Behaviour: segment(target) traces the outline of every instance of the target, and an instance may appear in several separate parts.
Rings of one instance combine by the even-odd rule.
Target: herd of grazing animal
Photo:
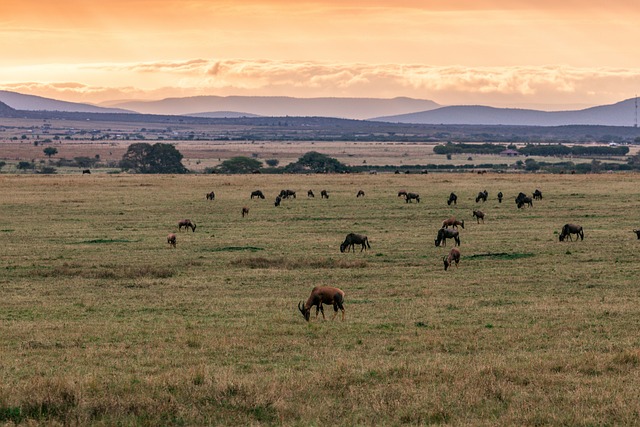
[[[310,311],[315,305],[317,318],[320,312],[325,320],[323,305],[332,305],[334,309],[333,320],[337,315],[338,310],[342,310],[342,321],[345,319],[344,299],[345,293],[339,288],[327,286],[319,286],[312,289],[311,294],[305,303],[299,301],[298,308],[306,321],[310,321]],[[446,239],[453,239],[455,243],[453,248],[442,258],[445,272],[454,265],[458,268],[461,257],[460,246],[460,234],[458,227],[465,228],[464,220],[457,220],[454,216],[443,221],[435,240],[435,246],[446,246]],[[361,245],[360,253],[371,248],[368,237],[360,234],[349,233],[340,245],[340,252],[355,252],[355,245]],[[572,234],[581,240],[585,239],[582,226],[576,224],[568,223],[562,227],[559,237],[560,242],[567,240],[573,241]],[[518,209],[528,206],[533,207],[532,200],[542,200],[542,192],[536,188],[532,198],[523,193],[519,193],[515,200]],[[283,199],[296,198],[296,192],[291,190],[282,190],[276,198],[274,205],[278,207]],[[406,203],[410,203],[413,199],[420,203],[420,194],[400,190],[397,197],[404,197]],[[196,229],[196,224],[188,219],[183,219],[178,222],[178,231],[190,228],[193,233]],[[485,213],[479,210],[473,210],[472,217],[476,219],[478,224],[484,223]],[[169,233],[167,237],[167,243],[172,248],[176,248],[177,238],[176,233]],[[478,193],[475,199],[476,203],[480,201],[486,202],[489,193],[485,190]],[[265,199],[264,193],[260,190],[251,191],[250,198]],[[457,204],[458,196],[451,191],[446,205]],[[214,200],[216,194],[212,191],[206,194],[206,200]],[[248,216],[249,208],[244,206],[241,211],[242,217]],[[329,199],[329,193],[325,190],[321,190],[321,197]],[[502,204],[503,192],[498,192],[497,196],[498,202]],[[357,198],[365,196],[364,190],[359,190],[356,195]],[[313,190],[308,190],[307,196],[311,198],[315,197]],[[634,229],[638,239],[640,239],[640,230]]]

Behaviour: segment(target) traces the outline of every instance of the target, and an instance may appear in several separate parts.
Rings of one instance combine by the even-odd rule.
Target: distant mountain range
[[[505,125],[528,126],[600,125],[607,126],[634,126],[636,122],[636,100],[633,98],[610,105],[598,106],[580,110],[547,112],[536,110],[501,108],[496,108],[484,106],[451,106],[414,113],[373,118],[370,120],[397,123],[459,125]]]
[[[171,98],[155,101],[131,101],[102,103],[107,106],[127,109],[146,114],[183,115],[197,115],[201,117],[220,117],[220,111],[233,112],[238,115],[255,116],[283,117],[285,116],[328,117],[364,120],[375,116],[403,114],[434,109],[442,106],[432,101],[408,98],[381,99],[377,98],[304,98],[280,97],[230,96],[226,97],[214,96],[196,96],[198,97]]]
[[[605,126],[634,126],[636,122],[636,100],[632,98],[615,104],[599,106],[578,110],[549,112],[529,109],[497,108],[485,106],[441,106],[432,101],[407,98],[382,99],[378,98],[307,98],[232,96],[228,97],[208,96],[163,99],[158,101],[113,101],[104,103],[100,106],[62,101],[7,91],[0,91],[0,101],[16,110],[91,113],[133,113],[220,119],[267,117],[323,117],[405,124],[436,125],[542,126],[594,125]]]
[[[132,113],[132,111],[119,108],[108,108],[82,103],[67,102],[33,95],[27,95],[9,91],[0,91],[0,102],[5,104],[16,110],[37,111],[54,111],[71,112],[94,113]]]

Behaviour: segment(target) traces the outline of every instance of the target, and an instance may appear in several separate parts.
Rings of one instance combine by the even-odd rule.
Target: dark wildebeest
[[[540,190],[538,189],[536,189],[533,193],[533,199],[540,200],[542,199],[542,194]]]
[[[521,208],[527,205],[531,207],[533,206],[532,202],[532,198],[527,196],[523,193],[519,193],[515,200],[518,208]]]
[[[406,190],[400,190],[398,193],[398,197],[405,196],[405,198],[407,194]]]
[[[91,171],[88,169],[86,169],[82,171],[82,174],[91,174]]]
[[[286,199],[290,197],[296,198],[296,192],[291,190],[281,190],[280,194],[279,195],[282,199]]]
[[[323,304],[332,305],[334,309],[334,315],[332,321],[336,316],[339,308],[342,312],[342,319],[344,322],[345,314],[345,310],[343,305],[345,292],[338,288],[326,286],[319,287],[314,287],[308,299],[304,305],[301,300],[298,305],[298,309],[302,314],[306,321],[309,321],[311,308],[316,305],[316,319],[319,312],[321,312],[324,320],[326,320],[323,309]]]
[[[167,237],[167,243],[174,248],[176,248],[176,236],[174,233],[170,233]]]
[[[215,194],[212,190],[211,192],[206,194],[206,199],[209,200],[214,200],[215,198]]]
[[[257,197],[261,199],[265,199],[265,197],[261,190],[256,190],[252,192],[250,197],[251,197],[252,200],[255,197]]]
[[[459,230],[445,228],[441,228],[438,232],[437,237],[435,240],[435,245],[436,247],[440,246],[441,241],[445,247],[446,245],[446,239],[453,238],[455,242],[455,245],[460,246]]]
[[[446,204],[451,205],[451,203],[457,205],[457,196],[456,194],[452,192],[449,197]]]
[[[455,248],[452,248],[448,256],[443,256],[444,266],[444,268],[445,272],[448,268],[450,266],[455,262],[456,268],[458,268],[458,264],[460,260],[461,253],[460,253],[459,249]]]
[[[579,236],[582,241],[584,238],[584,234],[583,229],[580,225],[574,224],[569,223],[564,225],[559,236],[559,241],[564,241],[568,237],[572,241],[571,234],[576,234],[576,241]]]
[[[485,189],[484,191],[478,193],[478,194],[475,200],[477,204],[481,199],[485,203],[488,197],[488,193]]]
[[[315,196],[312,190],[308,190],[308,194],[307,192],[308,197],[310,197],[314,198]]]
[[[473,213],[472,217],[476,217],[478,224],[480,221],[481,218],[482,220],[483,224],[485,215],[482,211],[478,210],[474,210]]]
[[[328,199],[329,197],[328,192],[325,190],[321,190],[321,198],[325,198]]]
[[[277,208],[280,205],[281,201],[281,197],[279,196],[277,196],[275,200],[274,204]]]
[[[464,230],[464,220],[460,221],[456,220],[456,218],[454,217],[450,217],[442,222],[442,228],[447,228],[452,225],[452,228],[458,228],[458,226],[461,226]]]
[[[405,197],[406,203],[410,203],[411,200],[414,199],[419,203],[420,202],[420,198],[419,194],[413,193],[406,193]]]
[[[344,242],[340,246],[340,251],[343,252],[347,251],[348,253],[351,248],[355,253],[355,245],[360,243],[361,247],[361,252],[366,249],[371,247],[368,240],[368,236],[353,233],[349,233],[346,237]]]
[[[638,230],[634,229],[633,232],[637,234],[637,237],[640,241],[640,230]]]
[[[190,220],[188,219],[183,219],[178,222],[178,224],[179,232],[184,226],[185,230],[190,227],[192,230],[192,232],[195,232],[196,226],[197,225]]]
[[[503,198],[503,193],[501,192],[500,191],[497,195],[499,203],[501,203]]]
[[[365,192],[363,190],[359,190],[357,193],[357,197],[356,195],[357,198],[362,197],[363,197],[365,196]]]

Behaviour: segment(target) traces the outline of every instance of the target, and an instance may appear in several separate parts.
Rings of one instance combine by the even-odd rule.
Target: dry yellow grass
[[[1,205],[0,214],[0,338],[0,422],[84,425],[426,425],[630,425],[640,423],[637,386],[640,382],[639,293],[638,240],[631,230],[639,227],[640,176],[633,174],[575,176],[474,174],[294,176],[136,176],[95,174],[90,176],[0,176]],[[317,285],[336,285],[345,291],[346,322],[305,321],[295,307]],[[452,215],[464,220],[460,268],[443,271],[442,259],[449,249],[435,247],[433,240],[442,220]],[[338,246],[349,231],[368,234],[372,250],[341,255]],[[585,228],[585,241],[559,242],[556,234],[565,222],[577,222]],[[545,199],[518,211],[512,199],[520,190],[530,194],[539,187]],[[274,196],[283,188],[297,189],[298,198],[273,207]],[[399,188],[421,193],[421,204],[406,204],[396,195]],[[177,231],[177,220],[190,217],[197,225],[196,232]],[[471,210],[479,207],[487,214],[484,226],[471,220]],[[489,190],[489,201],[481,206],[473,201],[478,191]],[[165,240],[168,232],[177,233],[177,249],[171,249]],[[254,189],[262,189],[267,200],[248,199]],[[458,193],[458,205],[445,205],[450,191]],[[250,207],[250,216],[241,218],[241,206]],[[215,201],[205,201],[205,193],[216,191]],[[321,188],[330,192],[328,201],[319,198]],[[496,203],[497,191],[505,193],[503,204]],[[306,198],[308,188],[316,191],[316,199]],[[356,200],[359,188],[367,194]]]

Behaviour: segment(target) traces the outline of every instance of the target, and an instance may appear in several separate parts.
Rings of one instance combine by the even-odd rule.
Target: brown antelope
[[[448,228],[448,226],[452,226],[452,228],[458,228],[458,226],[461,226],[464,230],[464,220],[460,221],[456,220],[456,218],[455,217],[451,217],[443,221],[441,229],[442,228]]]
[[[242,216],[243,218],[249,214],[249,208],[247,207],[243,207],[242,210]]]
[[[197,225],[190,220],[188,219],[183,219],[178,222],[178,224],[179,232],[184,226],[185,230],[190,227],[192,230],[192,232],[195,232],[196,226]]]
[[[448,268],[450,266],[455,262],[456,268],[458,268],[458,264],[460,260],[461,253],[460,253],[459,249],[455,248],[452,248],[448,256],[449,257],[443,256],[444,266],[444,268],[445,272]]]
[[[345,292],[338,288],[327,286],[313,287],[309,297],[304,305],[301,300],[298,305],[298,309],[302,314],[306,321],[309,321],[311,308],[316,305],[316,319],[319,311],[321,312],[324,320],[326,320],[322,304],[333,305],[334,313],[332,320],[336,317],[339,308],[342,312],[342,321],[345,321],[345,310],[343,305]]]
[[[176,236],[174,233],[170,233],[167,237],[167,243],[174,248],[176,248]]]
[[[481,219],[484,224],[484,219],[485,215],[482,211],[478,210],[474,210],[473,213],[472,217],[474,217],[477,219],[477,223],[479,223]]]

